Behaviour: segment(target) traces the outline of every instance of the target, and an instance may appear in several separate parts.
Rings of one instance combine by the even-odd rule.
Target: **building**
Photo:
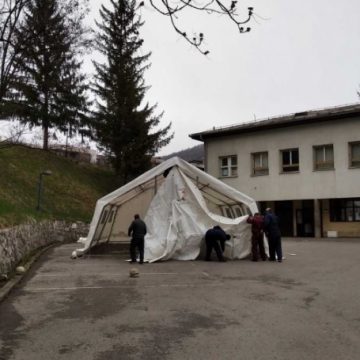
[[[215,129],[189,135],[192,138],[204,142],[205,152],[205,171],[257,200],[261,210],[271,206],[281,219],[282,232],[284,236],[327,237],[360,237],[360,104],[308,111]],[[229,208],[223,215],[231,216],[232,212]]]

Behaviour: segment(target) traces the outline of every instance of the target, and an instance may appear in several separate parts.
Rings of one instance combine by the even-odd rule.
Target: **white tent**
[[[84,247],[76,251],[77,255],[81,255],[97,244],[112,241],[129,241],[127,234],[128,227],[137,212],[147,225],[148,232],[145,238],[145,260],[152,261],[172,259],[183,260],[194,260],[199,256],[205,231],[215,225],[220,225],[226,232],[232,235],[231,240],[226,242],[225,256],[234,259],[244,258],[250,254],[251,248],[251,228],[246,222],[247,215],[257,211],[257,206],[254,200],[183,160],[177,157],[173,157],[97,201],[88,236],[83,242]]]

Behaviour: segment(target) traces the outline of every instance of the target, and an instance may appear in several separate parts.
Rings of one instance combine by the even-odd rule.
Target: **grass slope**
[[[8,148],[0,149],[0,229],[24,222],[31,218],[38,219],[55,219],[73,221],[90,221],[95,206],[96,200],[116,188],[115,176],[111,171],[102,169],[89,164],[77,164],[70,160],[42,150],[29,148],[22,146],[15,146]],[[36,211],[39,174],[46,170],[52,170],[52,176],[43,176],[43,187],[41,207],[41,211]]]

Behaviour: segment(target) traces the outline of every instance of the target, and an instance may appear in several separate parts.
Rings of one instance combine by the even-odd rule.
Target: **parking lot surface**
[[[247,260],[229,261],[225,263],[197,261],[170,261],[136,266],[140,273],[139,278],[129,278],[129,270],[134,266],[126,262],[124,255],[117,253],[105,253],[72,260],[69,256],[78,244],[66,244],[50,250],[40,258],[23,280],[0,306],[0,360],[15,360],[92,359],[97,360],[142,359],[292,359],[329,359],[360,359],[360,241],[330,240],[325,241],[287,240],[282,243],[286,259],[282,263],[254,262]]]

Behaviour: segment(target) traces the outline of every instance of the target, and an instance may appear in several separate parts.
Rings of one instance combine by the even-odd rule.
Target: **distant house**
[[[228,184],[256,199],[262,210],[270,206],[280,216],[283,236],[360,237],[360,104],[353,105],[309,111],[200,132],[189,136],[204,143],[205,151],[205,170],[212,175],[218,177]]]
[[[96,162],[96,158],[97,157],[92,154],[92,150],[85,148],[78,147],[69,145],[55,144],[50,146],[50,150],[61,156],[67,157],[72,159],[76,161],[89,163],[93,162],[94,163]]]

